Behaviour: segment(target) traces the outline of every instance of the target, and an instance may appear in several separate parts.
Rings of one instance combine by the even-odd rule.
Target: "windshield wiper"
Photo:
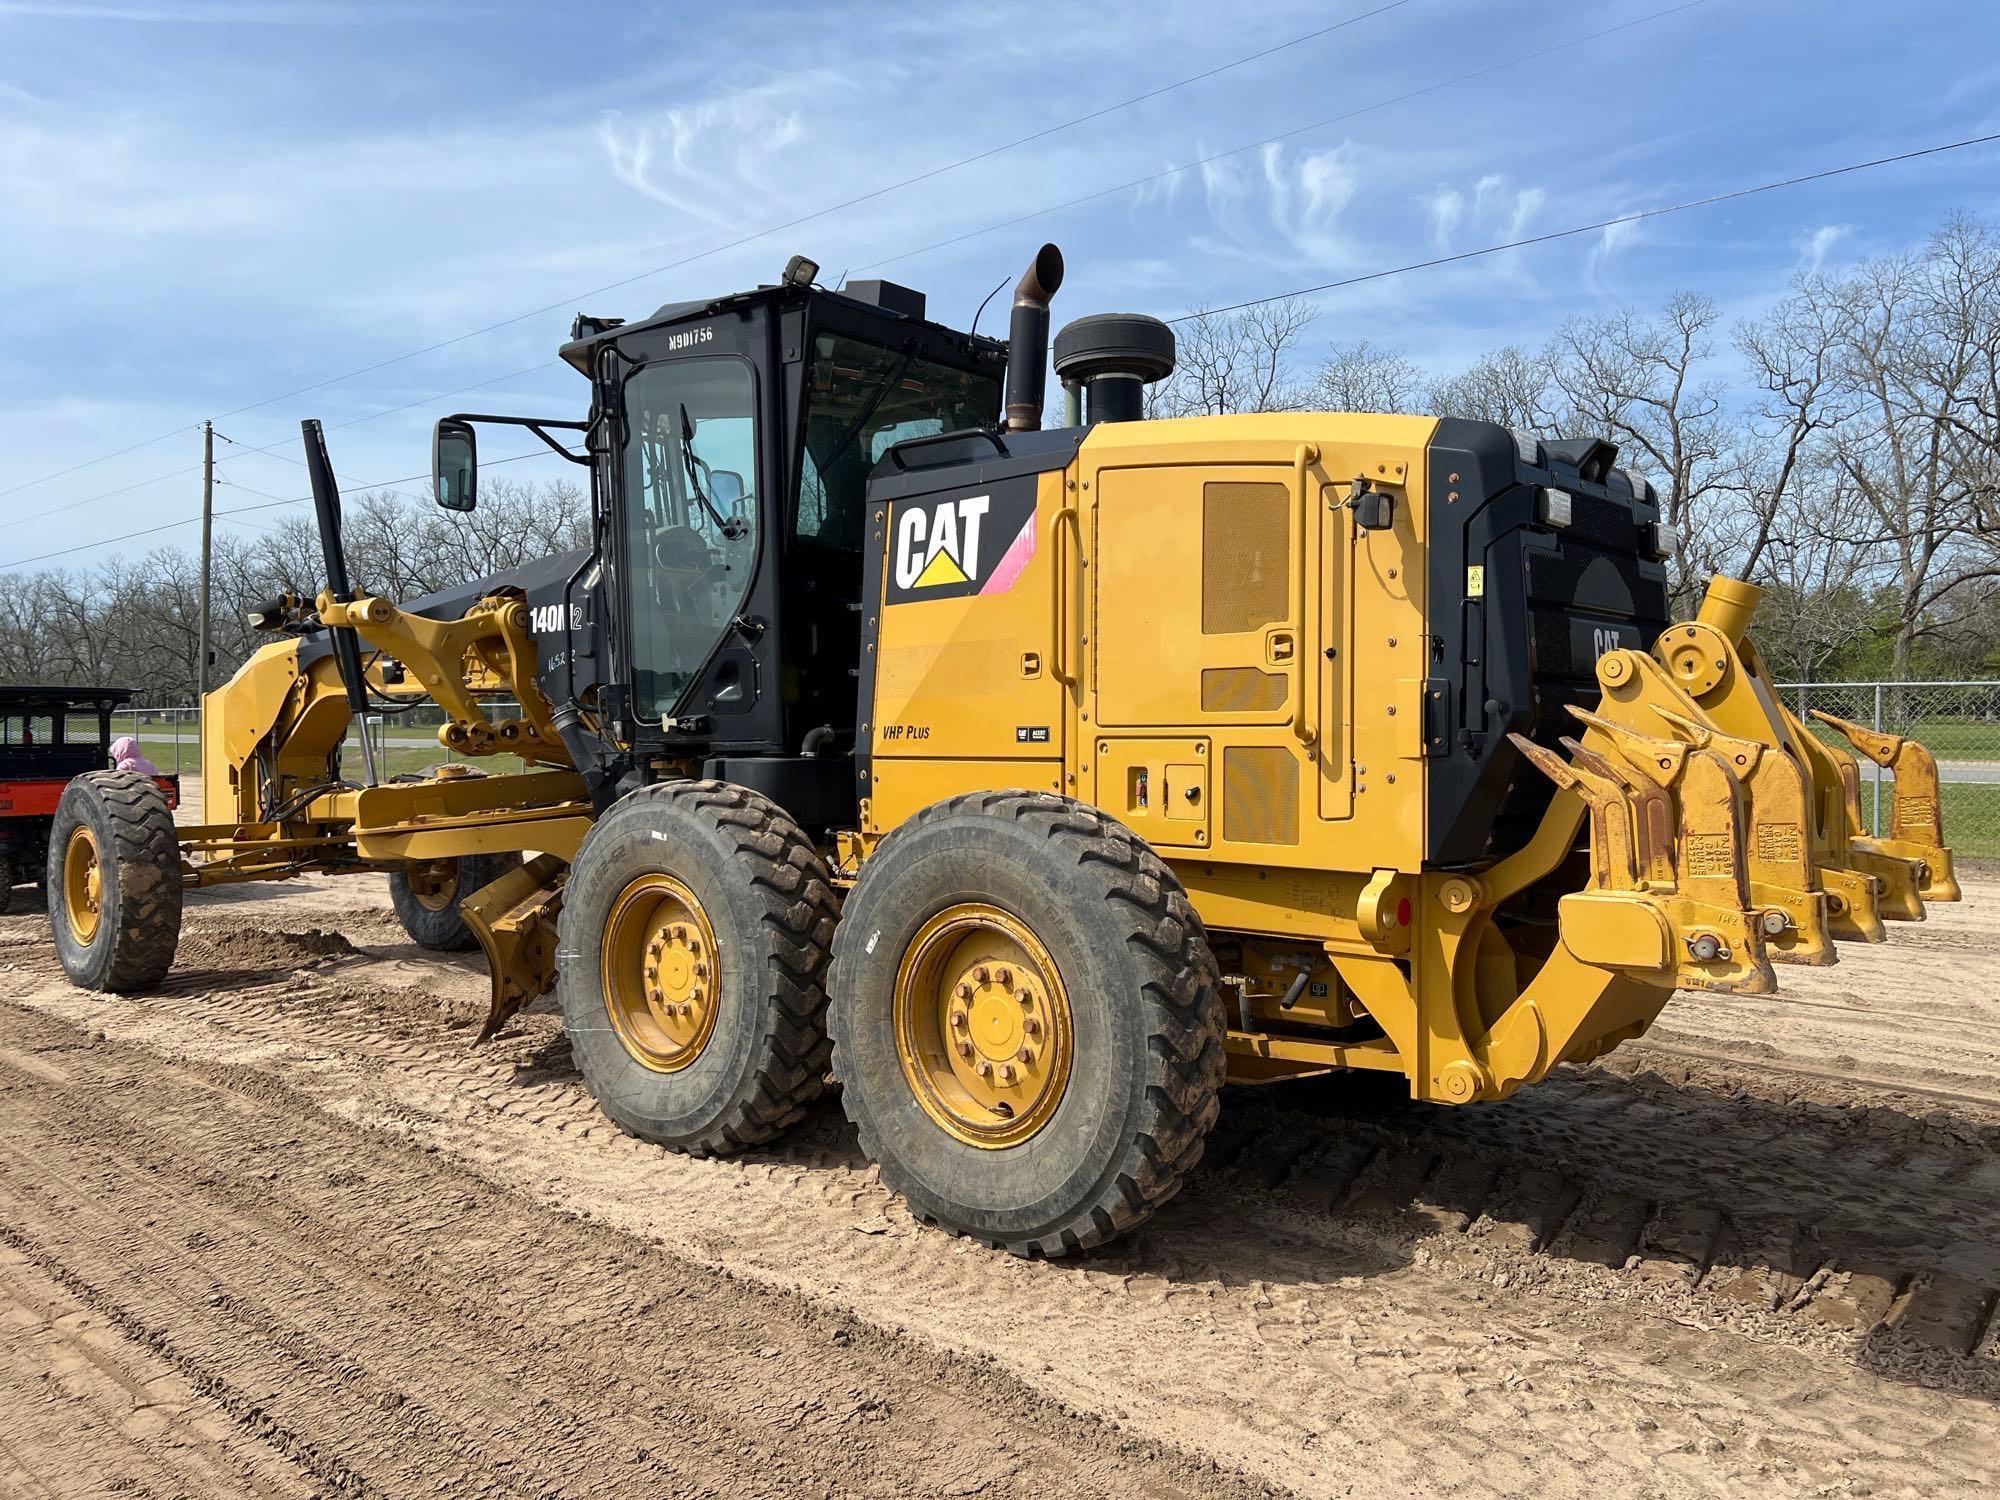
[[[702,487],[697,468],[700,461],[693,452],[692,443],[695,429],[686,405],[683,401],[679,406],[681,429],[683,467],[691,490],[703,509],[714,522],[725,539],[735,541],[747,534],[748,527],[740,518],[726,518],[719,513]]]

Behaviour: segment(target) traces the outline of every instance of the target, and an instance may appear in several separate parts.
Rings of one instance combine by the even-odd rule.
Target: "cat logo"
[[[941,501],[932,507],[911,506],[899,515],[896,536],[896,582],[901,589],[921,589],[969,582],[977,576],[981,524],[991,504],[989,494]]]
[[[979,494],[944,497],[929,495],[900,502],[893,507],[888,542],[886,601],[890,603],[1003,593],[1012,588],[1036,550],[1034,478],[1004,481]]]

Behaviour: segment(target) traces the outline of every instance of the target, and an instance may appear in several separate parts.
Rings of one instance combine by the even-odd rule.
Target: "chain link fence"
[[[200,775],[200,710],[195,708],[122,709],[112,714],[112,737],[137,736],[143,754],[163,772],[190,776]],[[442,711],[430,704],[404,714],[367,716],[364,725],[376,752],[379,775],[386,779],[461,759],[438,742],[437,731],[444,718]],[[361,721],[351,721],[342,748],[343,773],[358,780],[362,768]],[[484,705],[492,718],[519,716],[518,704],[491,701]],[[489,757],[477,763],[496,767],[513,765],[512,757]]]
[[[1913,737],[1930,749],[1938,761],[1946,841],[1958,856],[1979,859],[2000,859],[2000,682],[1847,682],[1780,685],[1787,706],[1810,724],[1814,733],[1830,743],[1846,743],[1833,730],[1810,719],[1809,710],[1821,710],[1877,731]],[[1861,761],[1861,816],[1871,832],[1887,830],[1894,782],[1891,774],[1866,759]]]

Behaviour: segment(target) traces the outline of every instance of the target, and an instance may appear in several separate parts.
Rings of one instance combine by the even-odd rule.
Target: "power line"
[[[1816,171],[1657,208],[1638,211],[1585,224],[1257,298],[1167,320],[1176,323],[1238,311],[1295,296],[1305,296],[1580,235],[1876,168],[2000,141],[1998,132]]]
[[[1189,172],[1434,93],[1552,56],[1603,38],[1709,4],[1712,0],[1686,0],[1678,5],[1495,63],[1404,93],[1387,97],[1342,113],[1070,199],[879,260],[861,268],[871,270],[930,253]]]
[[[201,516],[195,515],[0,565],[0,572],[156,534],[199,522]],[[217,519],[283,507],[311,503],[311,496],[282,499],[231,481],[223,481],[231,487],[266,496],[267,503],[215,511]],[[426,472],[377,483],[350,486],[353,492],[392,489],[395,485],[432,477]],[[504,458],[481,461],[481,470],[502,464],[555,455],[549,449],[543,448]]]
[[[1242,310],[1291,297],[1313,294],[1590,233],[1621,224],[1637,222],[1977,146],[2000,142],[2000,131],[1829,168],[1595,222],[1270,295],[1168,320],[1175,323]],[[2,565],[1,571],[194,523],[196,516],[158,526]],[[360,488],[381,489],[427,477],[419,474]],[[492,461],[495,465],[544,455],[545,449]],[[310,497],[274,502],[280,505],[305,503]],[[272,508],[268,505],[242,508],[256,510]],[[243,511],[225,511],[217,515],[239,514]]]
[[[1637,222],[1982,145],[2000,142],[2000,131],[1837,166],[1710,195],[1659,208],[1637,211],[1567,228],[1252,299],[1168,320],[1175,323],[1242,310],[1291,297],[1310,295],[1521,248],[1554,242],[1623,224]],[[194,523],[196,516],[158,526],[0,565],[2,571]],[[384,489],[426,477],[418,474],[359,488]],[[496,464],[542,456],[546,449],[492,461]],[[283,505],[304,503],[304,498],[273,503]],[[269,509],[269,504],[243,510]]]
[[[469,385],[370,413],[328,426],[327,431],[339,430],[482,389],[561,364],[561,360],[552,360]],[[38,520],[199,471],[200,465],[196,464],[128,484],[112,490],[67,503],[37,514],[0,521],[0,530]],[[260,447],[248,447],[218,432],[219,436],[246,455],[266,455],[304,466],[305,460],[277,451],[298,440],[292,435]],[[336,477],[344,483],[350,482],[336,471]]]
[[[1218,76],[1411,4],[1414,0],[1389,0],[1375,8],[1100,108],[791,219],[755,231],[682,258],[441,341],[219,414],[214,420],[221,421],[413,359],[677,269],[880,198]],[[153,438],[0,491],[0,499],[186,432],[185,424]]]

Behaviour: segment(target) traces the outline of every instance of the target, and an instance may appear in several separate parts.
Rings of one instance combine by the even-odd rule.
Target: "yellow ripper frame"
[[[1718,576],[1695,622],[1669,628],[1651,653],[1610,651],[1596,665],[1602,697],[1595,710],[1571,710],[1583,733],[1561,740],[1568,758],[1518,735],[1513,742],[1559,789],[1529,844],[1477,875],[1425,875],[1420,883],[1427,906],[1404,981],[1398,968],[1334,958],[1364,1008],[1383,1024],[1392,1061],[1357,1057],[1367,1046],[1338,1049],[1232,1047],[1279,1063],[1408,1067],[1416,1096],[1449,1103],[1504,1096],[1564,1060],[1583,1061],[1646,1027],[1677,987],[1759,995],[1777,989],[1773,963],[1833,964],[1836,938],[1884,941],[1884,920],[1922,920],[1925,900],[1959,899],[1940,820],[1935,759],[1916,741],[1817,716],[1897,777],[1891,838],[1863,834],[1853,757],[1813,735],[1783,705],[1745,630],[1761,591]],[[1558,871],[1587,827],[1588,884],[1558,897],[1558,941],[1525,985],[1513,986],[1518,958],[1494,922],[1503,907]]]

